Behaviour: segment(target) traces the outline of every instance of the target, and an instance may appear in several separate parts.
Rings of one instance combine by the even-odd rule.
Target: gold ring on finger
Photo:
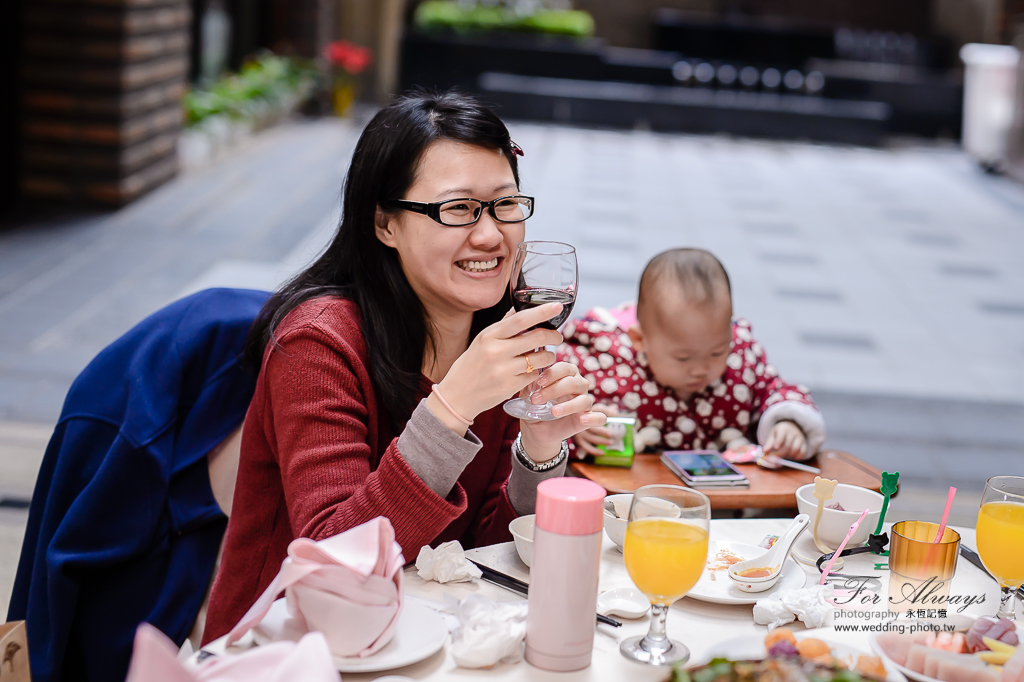
[[[527,365],[527,373],[532,373],[534,372],[534,368],[532,365],[529,355],[525,356],[524,355]]]

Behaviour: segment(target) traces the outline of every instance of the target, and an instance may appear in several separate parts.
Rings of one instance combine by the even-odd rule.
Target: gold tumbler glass
[[[960,534],[947,527],[938,543],[933,542],[940,526],[935,523],[920,521],[901,521],[892,526],[889,554],[889,606],[895,611],[914,609],[946,609],[951,581],[955,573],[960,543]]]

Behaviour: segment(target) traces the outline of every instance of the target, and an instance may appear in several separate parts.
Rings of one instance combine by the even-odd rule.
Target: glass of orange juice
[[[999,583],[1001,588],[1001,599],[998,616],[1015,620],[1014,592],[1024,584],[1024,477],[1006,476],[995,476],[987,481],[980,507],[976,528],[976,539],[978,552],[986,568]]]
[[[703,494],[687,487],[671,485],[649,485],[636,489],[631,506],[623,551],[627,571],[635,584],[651,601],[652,609],[650,630],[646,636],[627,639],[620,646],[621,653],[631,660],[652,665],[665,665],[689,660],[690,652],[686,646],[667,637],[666,622],[669,606],[688,592],[697,582],[706,563],[709,536],[710,500]]]

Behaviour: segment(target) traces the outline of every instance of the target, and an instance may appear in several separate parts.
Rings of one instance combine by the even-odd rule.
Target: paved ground
[[[997,473],[1024,473],[1024,274],[1018,261],[1024,250],[1024,187],[981,173],[953,147],[910,145],[871,149],[513,124],[513,136],[524,148],[524,190],[539,198],[528,236],[568,241],[578,246],[581,271],[579,309],[631,299],[640,270],[650,256],[671,245],[702,245],[721,256],[732,276],[736,311],[749,319],[783,375],[811,386],[830,427],[829,446],[848,449],[883,468],[903,471],[905,485],[893,507],[894,517],[936,516],[950,484],[961,488],[952,520],[970,525],[984,479]],[[337,217],[339,190],[358,130],[356,125],[331,120],[295,123],[267,132],[225,161],[175,181],[123,211],[47,221],[0,231],[0,500],[28,498],[45,441],[70,382],[92,356],[143,317],[183,294],[212,285],[272,288],[310,259],[330,236]],[[26,513],[0,503],[0,606],[6,602]]]

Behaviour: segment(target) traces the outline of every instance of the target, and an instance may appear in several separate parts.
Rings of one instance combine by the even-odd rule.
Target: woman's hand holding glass
[[[532,460],[539,462],[546,461],[556,456],[560,452],[562,442],[591,427],[603,425],[607,415],[593,410],[594,398],[589,393],[589,383],[579,372],[576,366],[567,362],[558,362],[543,372],[536,383],[536,391],[531,385],[521,390],[521,396],[535,404],[554,403],[551,412],[555,419],[547,421],[520,420],[523,447]]]
[[[532,394],[525,390],[537,381],[539,389],[533,392],[534,400],[557,402],[556,420],[543,424],[522,421],[523,447],[534,462],[543,462],[557,455],[563,440],[590,426],[598,426],[604,423],[605,415],[589,412],[594,400],[588,393],[589,384],[570,363],[556,363],[555,354],[542,347],[559,345],[563,339],[557,331],[543,328],[530,329],[556,315],[561,309],[561,303],[550,303],[509,315],[482,331],[455,362],[439,385],[439,391],[457,413],[469,420],[518,393],[528,397]],[[447,423],[449,416],[443,407],[437,409],[428,402],[433,413]]]

